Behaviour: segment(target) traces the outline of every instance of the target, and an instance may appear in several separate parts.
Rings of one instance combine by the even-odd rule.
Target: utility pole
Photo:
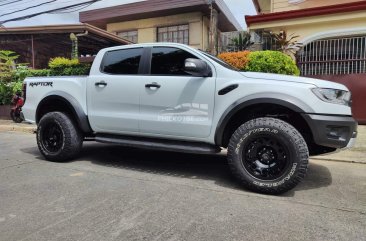
[[[72,46],[71,59],[78,59],[78,40],[77,36],[73,33],[70,34],[70,39],[72,43]]]
[[[217,39],[217,16],[218,14],[214,7],[213,8],[214,0],[208,0],[208,2],[210,10],[210,18],[209,37],[209,52],[214,55],[218,54],[217,53],[216,45]]]

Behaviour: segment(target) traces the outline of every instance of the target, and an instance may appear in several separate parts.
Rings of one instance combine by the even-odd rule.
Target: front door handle
[[[145,85],[146,88],[159,88],[162,86],[155,82],[152,83],[148,84]]]
[[[107,86],[107,83],[104,81],[99,81],[101,82],[97,82],[96,81],[95,86],[101,87],[103,87]]]

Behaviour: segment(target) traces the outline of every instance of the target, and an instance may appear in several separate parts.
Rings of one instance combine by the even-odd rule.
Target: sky
[[[67,0],[59,0],[55,1],[45,0],[23,0],[19,1],[9,0],[0,1],[0,21],[13,18],[44,11],[50,8],[55,8],[62,7],[66,5],[74,4],[77,2],[85,2],[86,0],[79,1]],[[6,27],[32,26],[39,25],[68,24],[73,24],[78,23],[78,12],[74,12],[72,13],[63,13],[45,14],[25,20],[10,22],[3,25]],[[241,26],[246,29],[244,17],[246,15],[255,15],[256,13],[252,0],[224,0],[227,5]],[[103,1],[97,2],[86,8],[82,9],[82,11],[106,7],[140,1],[142,0],[101,0]],[[44,3],[51,2],[41,6],[24,11],[8,15],[6,14],[8,13],[29,7]],[[15,2],[10,4],[1,5],[9,2]]]

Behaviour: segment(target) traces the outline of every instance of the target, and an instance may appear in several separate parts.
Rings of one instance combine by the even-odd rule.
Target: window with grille
[[[134,43],[137,43],[138,39],[138,31],[136,30],[132,30],[134,31],[127,31],[117,32],[117,35],[122,38],[130,41]]]
[[[158,34],[157,38],[159,43],[160,42],[172,42],[185,44],[189,45],[189,25],[179,25],[179,26],[159,27],[157,30]]]
[[[298,62],[302,75],[306,76],[311,75],[336,75],[349,74],[366,73],[366,36],[358,36],[356,37],[349,37],[319,40],[310,43],[303,47],[303,48],[298,54]]]

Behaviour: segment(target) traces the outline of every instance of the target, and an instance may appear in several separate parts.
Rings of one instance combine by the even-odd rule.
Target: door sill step
[[[138,137],[117,135],[101,134],[97,134],[95,138],[96,142],[117,144],[128,147],[134,147],[147,149],[169,151],[173,151],[189,153],[212,154],[221,152],[221,148],[217,146],[204,143],[180,141],[163,139]]]

